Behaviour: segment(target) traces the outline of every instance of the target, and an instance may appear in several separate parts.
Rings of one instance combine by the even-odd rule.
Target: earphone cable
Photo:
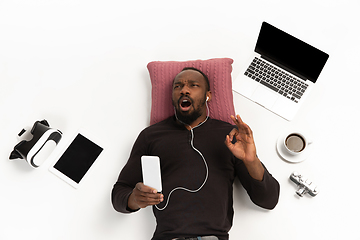
[[[205,123],[208,120],[209,116],[209,109],[206,101],[207,112],[207,116],[205,120],[193,128],[189,125],[184,123],[178,119],[176,113],[176,109],[175,112],[175,116],[179,122],[190,127],[191,135],[191,146],[201,157],[205,165],[206,171],[206,175],[204,181],[200,187],[198,189],[194,190],[188,189],[184,187],[177,187],[171,190],[167,198],[167,200],[165,205],[163,208],[159,208],[156,204],[155,207],[160,211],[161,211],[165,209],[168,205],[170,198],[171,195],[174,191],[179,190],[184,190],[193,193],[195,193],[201,190],[207,181],[209,173],[208,165],[205,158],[201,152],[196,148],[194,146],[193,142],[194,138],[194,134],[193,129],[198,127]]]

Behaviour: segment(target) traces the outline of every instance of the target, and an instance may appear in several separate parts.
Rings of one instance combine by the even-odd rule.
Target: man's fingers
[[[230,117],[234,123],[236,126],[237,124],[237,120],[232,114]]]
[[[147,193],[157,193],[157,190],[148,186],[143,184],[143,183],[140,182],[136,184],[135,188],[142,192]]]
[[[134,196],[136,203],[140,208],[144,208],[151,205],[156,205],[162,202],[164,197],[163,194],[157,193],[158,192],[154,189],[150,187],[145,185],[142,183],[138,183],[135,187],[133,192],[135,196]]]
[[[252,131],[250,127],[245,123],[242,120],[240,116],[241,115],[236,115],[236,117],[235,118],[232,114],[231,117],[231,118],[235,124],[238,128],[238,133],[240,133],[252,136]]]
[[[237,116],[235,118],[232,114],[231,117],[231,118],[236,126],[237,126],[238,130],[242,132],[244,128],[244,126],[247,126],[242,120],[239,115],[235,115]]]
[[[157,190],[148,186],[147,186],[142,183],[137,183],[135,187],[136,195],[139,197],[143,197],[143,198],[148,200],[151,201],[155,199],[156,200],[161,200],[163,197],[163,195],[157,192]]]
[[[244,123],[243,122],[239,114],[237,114],[236,117],[232,115],[230,116],[233,121],[236,125],[240,124]]]
[[[238,113],[237,115],[237,120],[241,123],[243,123],[242,119]]]
[[[253,134],[253,133],[250,127],[245,123],[243,123],[243,125],[247,135],[250,135],[252,138]]]
[[[229,134],[228,133],[229,139],[230,142],[234,139],[232,138],[238,134],[238,131],[235,127],[234,130],[233,128]]]
[[[227,134],[225,141],[225,145],[230,148],[232,144],[230,138],[229,134],[228,136]]]
[[[163,195],[161,194],[155,194],[151,195],[142,195],[137,197],[136,200],[137,201],[139,205],[145,205],[145,206],[158,204],[163,201]]]

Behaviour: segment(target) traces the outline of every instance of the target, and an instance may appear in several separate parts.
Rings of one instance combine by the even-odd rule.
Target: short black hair
[[[210,85],[208,77],[200,70],[196,68],[192,67],[186,67],[184,68],[183,68],[181,72],[187,70],[193,70],[199,72],[204,78],[207,84],[207,91],[210,91]]]

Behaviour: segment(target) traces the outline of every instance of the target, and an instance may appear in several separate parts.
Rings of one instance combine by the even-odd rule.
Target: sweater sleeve
[[[261,181],[252,178],[248,172],[244,163],[240,160],[236,159],[236,173],[241,183],[247,192],[252,202],[260,207],[264,208],[269,210],[274,209],[278,202],[280,190],[280,186],[278,182],[268,171],[263,164],[265,170],[264,173],[263,180]]]
[[[123,168],[120,173],[117,181],[114,185],[111,194],[111,198],[112,204],[115,210],[124,213],[128,213],[135,212],[128,208],[128,199],[133,190],[135,186],[138,182],[142,182],[141,161],[141,155],[147,155],[147,148],[145,143],[146,141],[146,137],[143,130],[140,134],[135,142],[133,147],[129,158],[127,162]]]

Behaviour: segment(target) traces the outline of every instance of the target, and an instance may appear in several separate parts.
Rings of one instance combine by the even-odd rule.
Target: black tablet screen
[[[89,169],[103,150],[103,148],[99,146],[87,138],[80,134],[78,134],[54,166],[54,168],[61,172],[68,177],[77,183],[79,183]]]

